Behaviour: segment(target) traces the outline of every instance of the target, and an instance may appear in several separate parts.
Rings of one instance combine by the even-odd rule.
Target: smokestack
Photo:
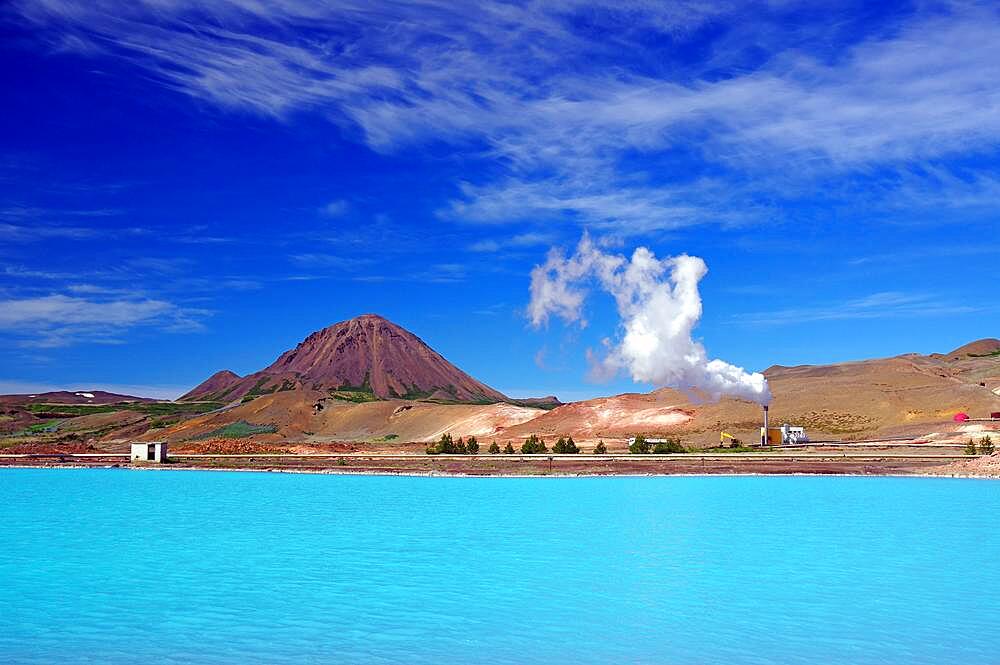
[[[768,434],[769,420],[768,405],[763,405],[763,427],[761,439],[761,445],[767,445],[768,441]]]

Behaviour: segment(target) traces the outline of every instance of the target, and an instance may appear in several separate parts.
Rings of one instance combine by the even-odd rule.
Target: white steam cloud
[[[606,340],[611,349],[605,358],[594,361],[599,372],[610,375],[626,370],[634,381],[697,392],[715,399],[728,395],[767,405],[771,397],[766,379],[762,373],[749,373],[742,368],[718,359],[709,360],[705,348],[691,336],[703,312],[698,285],[708,268],[701,258],[685,255],[659,259],[646,247],[638,247],[630,258],[604,252],[585,233],[573,255],[567,258],[555,247],[550,251],[546,263],[534,268],[531,275],[531,299],[528,310],[533,326],[542,326],[553,313],[568,322],[586,324],[581,311],[586,297],[585,285],[594,281],[615,298],[624,331],[617,345]]]

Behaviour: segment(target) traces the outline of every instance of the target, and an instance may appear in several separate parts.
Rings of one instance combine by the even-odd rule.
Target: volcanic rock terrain
[[[446,360],[415,335],[380,316],[367,314],[331,326],[310,335],[292,350],[287,351],[268,367],[242,378],[227,370],[220,371],[182,397],[181,401],[202,400],[227,401],[288,390],[337,391],[353,394],[359,399],[366,395],[375,398],[429,399],[458,402],[493,403],[510,401],[503,394],[471,377]]]

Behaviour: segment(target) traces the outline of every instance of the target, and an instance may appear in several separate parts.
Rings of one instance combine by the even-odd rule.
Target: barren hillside
[[[508,401],[504,395],[461,371],[412,333],[378,315],[368,314],[327,327],[310,335],[293,349],[284,353],[268,367],[242,378],[228,371],[219,371],[180,400],[205,399],[225,401],[289,390],[336,390],[379,398],[430,398],[442,401],[489,403]]]

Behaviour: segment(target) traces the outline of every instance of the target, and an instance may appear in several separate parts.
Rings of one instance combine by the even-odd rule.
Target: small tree
[[[453,439],[450,434],[446,433],[441,436],[437,445],[438,454],[448,454],[453,453],[455,448]]]
[[[977,455],[977,449],[974,440],[970,437],[964,451],[966,455]]]
[[[465,446],[468,454],[478,454],[480,447],[476,437],[470,436],[466,442]]]
[[[990,436],[984,436],[980,441],[979,449],[979,453],[985,455],[990,455],[995,452],[995,448]]]
[[[502,451],[496,441],[493,441],[488,449],[489,454],[498,454]]]
[[[680,440],[671,438],[664,442],[660,442],[655,444],[652,449],[653,454],[674,454],[687,452]]]
[[[454,449],[454,454],[458,454],[462,455],[467,454],[466,444],[461,437],[455,442]]]
[[[438,442],[427,446],[427,455],[450,455],[455,453],[455,442],[452,441],[451,434],[442,434]]]
[[[552,449],[554,453],[561,454],[574,454],[579,453],[579,449],[571,437],[564,438],[560,437]]]
[[[640,434],[635,437],[633,441],[629,446],[629,452],[632,454],[650,454],[650,445],[642,434]]]
[[[599,441],[593,452],[599,455],[607,454],[607,448],[603,440],[599,440]]]
[[[508,441],[504,449],[504,454],[515,454],[515,450],[512,445],[510,441]]]
[[[548,450],[543,440],[535,434],[531,434],[525,441],[521,448],[521,454],[542,454],[548,452]]]

